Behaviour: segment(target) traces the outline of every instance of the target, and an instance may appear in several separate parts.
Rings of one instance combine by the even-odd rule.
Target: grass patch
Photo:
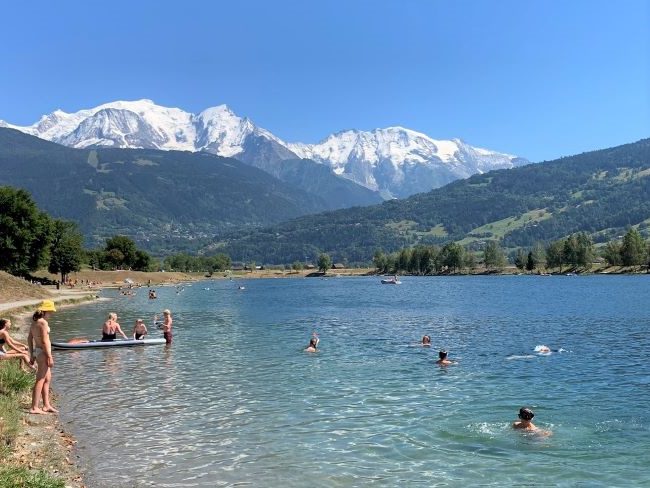
[[[524,213],[517,217],[513,216],[478,227],[474,229],[462,240],[458,242],[461,245],[466,245],[473,242],[494,239],[501,239],[508,233],[527,225],[534,225],[538,222],[548,219],[552,217],[552,213],[545,209],[536,209]]]
[[[63,480],[53,478],[43,471],[32,471],[25,468],[17,467],[4,467],[0,469],[0,486],[10,488],[65,488],[65,484]]]
[[[26,391],[33,385],[34,379],[33,375],[24,371],[20,368],[19,360],[4,360],[0,366],[0,393],[7,395],[16,395]]]

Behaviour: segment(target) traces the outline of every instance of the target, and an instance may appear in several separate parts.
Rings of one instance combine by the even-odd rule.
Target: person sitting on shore
[[[133,330],[133,337],[135,340],[139,340],[144,339],[144,337],[148,332],[145,324],[143,320],[141,319],[137,319]]]
[[[423,347],[430,347],[431,345],[431,339],[429,335],[424,335],[421,342]]]
[[[439,360],[435,363],[439,365],[445,365],[443,366],[454,364],[454,362],[450,360],[447,359],[448,354],[446,350],[443,350],[439,351]]]
[[[532,423],[532,419],[534,418],[535,414],[530,408],[522,407],[519,412],[518,416],[520,420],[513,422],[512,426],[514,429],[518,429],[533,432],[537,434],[546,436],[551,435],[550,431],[540,429]]]
[[[121,329],[120,325],[117,321],[117,313],[110,312],[108,318],[102,328],[102,341],[112,341],[117,339],[117,333],[120,333],[124,339],[128,339],[128,338]]]
[[[21,368],[25,371],[37,369],[30,362],[30,358],[27,352],[28,350],[28,346],[12,338],[8,331],[11,326],[11,320],[3,318],[0,321],[0,360],[16,359],[20,359]],[[5,346],[9,347],[10,351],[6,349]]]

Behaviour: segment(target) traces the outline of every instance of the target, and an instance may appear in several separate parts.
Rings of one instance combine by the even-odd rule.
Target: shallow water
[[[381,286],[377,278],[285,279],[194,283],[179,294],[174,287],[158,288],[158,300],[148,300],[144,288],[133,298],[118,297],[117,292],[105,292],[116,299],[57,313],[51,321],[53,340],[97,335],[106,313],[117,310],[125,330],[140,316],[150,325],[153,313],[169,307],[174,312],[174,345],[124,349],[56,352],[54,378],[64,424],[79,440],[79,453],[90,474],[90,487],[327,486],[475,485],[650,486],[650,430],[644,422],[650,402],[650,367],[646,358],[650,343],[649,276],[568,277],[488,276],[404,278],[401,286]],[[514,432],[509,426],[521,405],[534,408],[536,425],[554,432],[547,438]],[[446,348],[457,364],[445,368],[434,365],[438,348]],[[321,337],[318,354],[302,352],[314,329]],[[542,343],[560,352],[541,356],[533,350]],[[416,345],[424,333],[432,335],[432,349]]]

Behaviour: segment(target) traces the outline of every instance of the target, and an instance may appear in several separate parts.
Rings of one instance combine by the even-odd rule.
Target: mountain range
[[[228,253],[235,259],[245,258],[266,263],[283,263],[312,258],[320,252],[327,252],[336,262],[368,263],[377,249],[392,252],[404,247],[423,245],[440,245],[453,241],[479,252],[488,241],[499,241],[505,248],[531,247],[538,242],[546,243],[566,237],[575,232],[587,232],[596,243],[603,243],[622,236],[630,227],[635,227],[646,237],[650,236],[650,138],[633,143],[508,170],[499,170],[453,182],[441,188],[402,199],[362,208],[350,208],[296,219],[265,228],[240,231],[210,248]]]
[[[72,113],[56,110],[29,126],[16,126],[0,120],[0,127],[12,128],[36,137],[74,148],[101,147],[206,152],[239,160],[281,178],[287,171],[283,166],[290,160],[288,173],[295,172],[297,161],[314,161],[327,167],[336,175],[379,194],[384,198],[401,198],[442,186],[457,179],[497,169],[518,167],[529,163],[526,159],[469,145],[459,139],[437,140],[418,132],[400,127],[391,127],[369,131],[347,130],[330,135],[317,144],[290,143],[257,126],[248,118],[239,117],[225,105],[209,108],[195,115],[180,109],[160,106],[148,99],[133,101],[117,101]]]
[[[273,224],[303,215],[356,205],[367,205],[382,201],[376,193],[336,176],[326,167],[311,161],[288,161],[282,167],[284,181],[233,158],[225,158],[204,152],[196,153],[175,150],[131,149],[93,147],[82,149],[70,148],[7,128],[0,128],[0,184],[23,188],[29,191],[40,208],[54,217],[76,221],[92,246],[102,244],[104,238],[118,233],[133,237],[149,249],[170,250],[189,245],[198,238],[213,238],[229,230]]]

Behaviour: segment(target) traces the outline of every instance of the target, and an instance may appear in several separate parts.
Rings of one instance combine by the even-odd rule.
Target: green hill
[[[107,236],[119,233],[132,236],[147,248],[187,247],[198,238],[217,235],[229,230],[272,224],[303,215],[341,207],[345,204],[375,203],[378,197],[364,188],[345,188],[343,192],[348,200],[342,204],[331,197],[338,187],[332,183],[334,175],[320,175],[322,193],[313,188],[302,190],[299,184],[283,182],[261,170],[232,159],[201,153],[170,151],[119,149],[72,149],[36,138],[11,129],[0,128],[0,184],[23,188],[30,192],[40,208],[57,218],[63,218],[77,221],[91,244],[99,243]],[[296,170],[285,179],[308,179]],[[313,171],[311,166],[303,171]]]
[[[636,226],[647,235],[650,221],[650,138],[634,143],[508,170],[495,171],[452,183],[442,188],[401,200],[395,200],[369,207],[348,209],[301,218],[264,229],[237,234],[213,247],[229,253],[235,259],[253,259],[258,262],[288,262],[313,258],[317,252],[327,252],[337,261],[368,262],[377,248],[388,251],[419,244],[440,244],[454,240],[475,249],[481,249],[487,240],[501,240],[506,247],[530,246],[537,241],[555,240],[579,231],[589,232],[596,242],[603,242],[623,233],[629,226]]]

